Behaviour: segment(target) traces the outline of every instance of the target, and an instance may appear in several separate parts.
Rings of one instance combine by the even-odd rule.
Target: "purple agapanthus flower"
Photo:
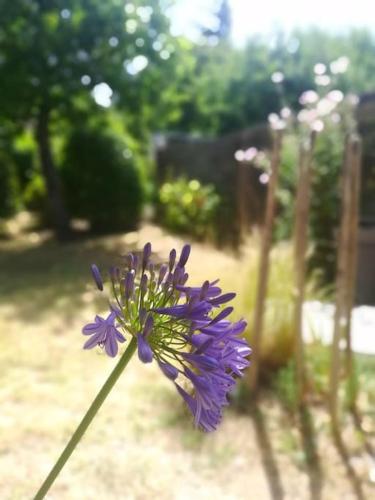
[[[162,373],[173,382],[193,415],[196,425],[206,431],[213,431],[221,421],[223,408],[228,404],[228,395],[233,390],[237,378],[243,376],[243,371],[249,364],[250,347],[242,336],[246,327],[246,321],[230,322],[228,318],[234,309],[226,304],[235,297],[235,293],[223,293],[217,285],[218,280],[213,282],[206,281],[200,286],[188,286],[185,268],[190,252],[190,245],[184,246],[178,259],[174,249],[170,252],[169,261],[157,267],[151,260],[152,250],[148,242],[141,255],[128,254],[125,258],[124,268],[112,267],[109,272],[114,299],[109,316],[105,320],[97,315],[95,322],[84,326],[83,333],[91,336],[84,346],[87,350],[97,345],[105,349],[108,355],[115,356],[118,351],[118,342],[124,342],[125,338],[118,329],[137,339],[139,359],[145,363],[157,362]],[[102,289],[102,277],[97,267],[92,265],[92,272],[98,288]]]
[[[117,329],[115,325],[116,317],[116,312],[112,311],[106,319],[103,318],[97,315],[94,323],[87,324],[82,331],[84,335],[89,335],[91,336],[84,345],[84,349],[91,349],[96,346],[104,347],[107,354],[112,357],[116,356],[118,352],[118,342],[125,343],[125,338]]]

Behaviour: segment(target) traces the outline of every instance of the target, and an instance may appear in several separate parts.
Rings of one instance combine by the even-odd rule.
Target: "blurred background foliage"
[[[347,71],[335,74],[330,86],[343,92],[360,94],[375,89],[375,38],[371,30],[353,29],[337,34],[315,28],[297,29],[289,33],[276,32],[271,39],[260,35],[250,37],[243,47],[234,46],[230,37],[230,13],[227,2],[218,2],[216,29],[202,27],[198,40],[172,35],[167,10],[171,3],[163,0],[122,2],[91,0],[15,0],[11,3],[0,0],[2,19],[0,27],[0,106],[3,118],[0,126],[1,176],[0,217],[9,217],[24,208],[37,211],[42,224],[53,226],[61,239],[65,238],[70,217],[85,217],[94,231],[129,229],[137,224],[144,204],[159,200],[165,226],[202,238],[202,224],[209,226],[208,234],[215,234],[220,204],[202,185],[199,193],[206,198],[204,211],[189,228],[186,221],[197,202],[189,180],[173,180],[170,191],[164,186],[159,197],[152,157],[152,137],[155,132],[177,131],[182,133],[214,136],[239,130],[267,121],[268,115],[286,107],[297,113],[303,108],[298,97],[306,90],[322,91],[311,68],[318,63],[327,65],[344,56],[350,61]],[[324,273],[329,282],[333,275],[334,232],[336,225],[338,172],[341,160],[344,128],[331,125],[317,141],[315,187],[322,197],[313,199],[311,230],[316,249],[311,263],[314,268],[325,267]],[[291,234],[296,167],[298,130],[292,127],[285,142],[276,239],[286,239]],[[169,206],[172,195],[181,202],[193,196],[194,202]],[[273,82],[272,75],[282,71],[283,83]]]

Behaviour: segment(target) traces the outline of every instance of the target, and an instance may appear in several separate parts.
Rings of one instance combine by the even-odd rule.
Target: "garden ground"
[[[274,394],[262,394],[257,410],[238,412],[233,406],[227,410],[222,426],[214,434],[204,434],[193,429],[191,421],[172,385],[159,374],[155,365],[146,366],[133,359],[51,490],[49,498],[61,500],[162,499],[297,499],[320,498],[328,500],[357,498],[359,486],[365,499],[375,494],[369,475],[370,467],[362,439],[349,423],[344,429],[345,440],[348,444],[348,461],[343,460],[329,438],[329,420],[323,408],[315,406],[310,417],[316,432],[300,434],[297,418],[286,411]],[[89,264],[109,265],[128,250],[142,247],[146,241],[152,241],[157,256],[165,257],[171,247],[181,248],[182,240],[162,233],[160,229],[147,225],[136,233],[83,240],[60,246],[49,239],[47,234],[35,233],[0,243],[0,499],[5,500],[28,499],[34,494],[115,363],[103,355],[82,350],[81,327],[105,307],[105,302],[95,290],[90,278]],[[242,269],[240,259],[196,243],[193,250],[189,268],[193,280],[221,277],[235,288]]]

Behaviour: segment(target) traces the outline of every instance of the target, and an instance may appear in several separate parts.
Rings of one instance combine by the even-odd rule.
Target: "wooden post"
[[[237,162],[237,184],[236,195],[237,201],[237,211],[239,234],[239,236],[241,243],[244,235],[245,235],[249,225],[248,216],[248,206],[246,198],[246,185],[248,180],[246,175],[246,171],[247,165],[243,162]]]
[[[267,192],[265,222],[262,235],[256,300],[254,312],[252,346],[253,351],[252,362],[249,372],[249,381],[251,390],[256,391],[258,382],[258,378],[261,340],[263,331],[263,322],[269,270],[269,256],[271,247],[274,216],[276,200],[276,190],[278,182],[282,142],[282,130],[277,130],[274,132],[271,165],[271,173]]]
[[[297,187],[295,212],[294,239],[295,284],[295,310],[294,315],[295,337],[294,354],[295,352],[297,399],[299,407],[303,402],[306,383],[303,340],[302,325],[306,267],[306,258],[308,239],[308,223],[310,206],[310,202],[312,169],[312,159],[316,136],[316,132],[312,131],[310,136],[308,145],[302,144],[300,149],[299,166],[299,175]]]
[[[351,317],[355,299],[357,268],[358,232],[359,218],[359,201],[360,189],[361,167],[361,141],[357,136],[353,136],[349,144],[351,164],[350,167],[350,210],[348,220],[350,236],[347,252],[347,281],[346,285],[347,291],[345,310],[346,316],[345,328],[346,348],[346,374],[348,378],[349,398],[349,406],[352,411],[356,410],[357,387],[352,348],[351,325]]]
[[[340,341],[343,337],[344,328],[346,324],[347,284],[347,272],[348,250],[350,238],[350,223],[349,215],[351,192],[351,178],[352,150],[350,146],[350,140],[346,139],[343,167],[342,184],[341,220],[339,233],[337,257],[336,288],[335,310],[333,335],[331,351],[331,359],[329,389],[329,407],[331,418],[332,431],[335,437],[339,438],[338,403],[338,394],[340,375]]]

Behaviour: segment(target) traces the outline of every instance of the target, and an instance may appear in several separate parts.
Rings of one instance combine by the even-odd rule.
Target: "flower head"
[[[168,262],[157,267],[151,260],[152,249],[149,243],[144,248],[142,255],[127,254],[123,268],[111,268],[109,273],[114,300],[107,320],[97,316],[95,322],[85,326],[82,333],[92,336],[83,347],[88,349],[97,345],[103,348],[110,357],[118,353],[118,342],[124,342],[125,338],[118,328],[127,336],[132,336],[137,339],[139,359],[146,364],[156,361],[162,373],[173,382],[193,415],[196,425],[207,431],[215,430],[221,419],[223,407],[228,404],[228,395],[233,389],[237,377],[243,376],[243,370],[249,365],[248,356],[252,352],[245,339],[241,338],[246,326],[246,321],[231,322],[227,319],[234,309],[227,305],[234,297],[235,293],[223,293],[217,282],[206,281],[200,286],[191,286],[187,284],[188,277],[185,268],[191,250],[189,245],[184,246],[179,257],[174,249],[170,253]],[[99,289],[102,282],[98,269],[93,266],[92,271]]]

